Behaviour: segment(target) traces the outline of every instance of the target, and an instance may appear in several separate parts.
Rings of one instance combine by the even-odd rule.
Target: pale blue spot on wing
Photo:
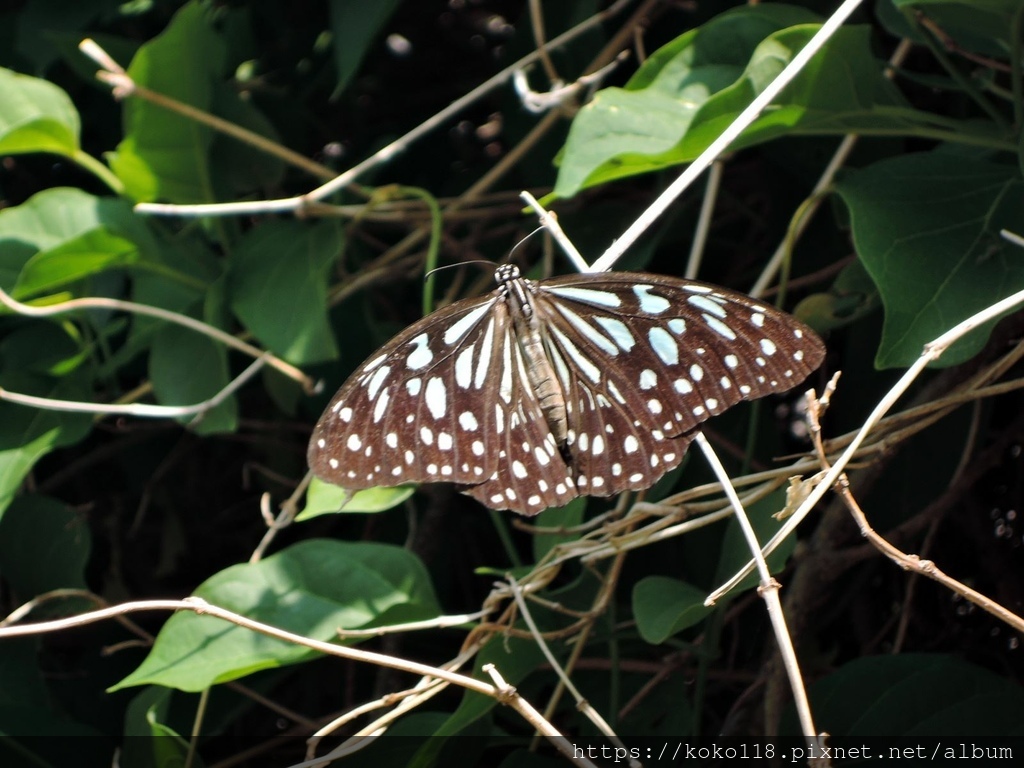
[[[617,308],[621,306],[621,300],[616,294],[604,291],[568,286],[559,286],[557,287],[544,287],[546,291],[564,298],[601,307]]]
[[[600,380],[600,372],[598,368],[591,360],[581,353],[579,349],[572,343],[570,339],[555,326],[551,326],[550,329],[558,341],[563,351],[577,368],[582,371],[589,380],[596,383]]]
[[[577,314],[558,302],[552,302],[558,312],[569,321],[571,325],[585,337],[607,354],[614,356],[618,354],[619,350],[613,342],[604,336]]]
[[[660,314],[668,310],[671,306],[669,301],[662,296],[650,293],[653,289],[653,286],[647,285],[634,285],[633,290],[639,301],[640,309],[649,314]]]
[[[704,295],[696,295],[688,298],[688,303],[720,318],[726,318],[726,312],[724,308],[710,298]]]
[[[653,327],[648,333],[648,337],[655,354],[667,365],[674,365],[678,363],[679,357],[679,347],[668,331],[660,327]]]
[[[628,353],[635,345],[635,339],[627,326],[621,321],[615,318],[602,316],[596,316],[594,319],[612,338],[617,345]]]
[[[737,337],[734,331],[727,325],[716,317],[704,314],[703,317],[707,325],[713,330],[730,341],[734,341]]]

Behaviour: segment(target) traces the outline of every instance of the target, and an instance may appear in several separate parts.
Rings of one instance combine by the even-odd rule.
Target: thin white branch
[[[826,192],[832,184],[836,173],[844,164],[856,145],[859,136],[853,134],[845,136],[825,169],[822,173],[808,198],[808,203],[799,210],[799,219],[787,234],[765,266],[749,293],[752,297],[760,297],[773,282],[780,266],[792,247],[809,225],[825,197]],[[909,39],[903,39],[889,59],[889,67],[886,72],[886,77],[892,79],[896,67],[900,66],[914,46]]]
[[[548,646],[534,620],[523,595],[523,590],[510,573],[507,577],[511,592],[518,608],[536,643],[562,683],[573,697],[579,710],[618,748],[629,754],[629,750],[606,721],[589,703],[573,683]],[[640,762],[630,758],[629,763],[634,768],[640,768]]]
[[[541,55],[540,49],[536,49],[492,77],[404,135],[322,186],[301,196],[268,201],[191,205],[141,203],[135,206],[135,210],[154,215],[203,216],[222,216],[277,212],[295,212],[311,202],[321,200],[352,183],[368,170],[384,163],[407,149],[412,143],[450,119],[471,104],[512,78],[515,73],[539,59]],[[630,0],[618,0],[613,5],[553,39],[543,46],[543,50],[555,50],[617,14],[629,4]]]
[[[20,315],[32,317],[49,317],[83,309],[97,309],[121,311],[154,317],[189,328],[259,360],[263,360],[286,376],[302,384],[306,391],[312,393],[317,388],[314,382],[300,370],[268,352],[253,346],[213,326],[185,315],[160,308],[134,302],[105,298],[86,298],[74,299],[44,306],[29,305],[18,301],[0,288],[0,303]]]
[[[779,74],[701,154],[607,250],[591,267],[591,271],[604,271],[610,269],[623,254],[700,175],[758,116],[779,94],[855,10],[863,0],[845,0],[837,10]]]
[[[589,265],[559,225],[556,217],[541,206],[539,202],[528,191],[521,191],[520,196],[537,214],[542,225],[559,245],[578,271],[583,272],[589,271]]]
[[[907,370],[873,410],[856,435],[822,480],[762,550],[766,555],[773,551],[784,539],[790,536],[811,510],[837,480],[870,432],[904,393],[925,367],[942,355],[951,344],[968,332],[1010,310],[1024,302],[1024,291],[1019,291],[968,318],[924,346],[921,356]],[[710,605],[730,590],[753,569],[755,563],[751,562],[712,593],[705,602]]]
[[[216,407],[229,397],[257,373],[265,365],[266,357],[261,357],[253,362],[240,374],[211,398],[196,404],[184,406],[165,406],[140,403],[118,404],[89,403],[85,402],[53,399],[12,392],[0,387],[0,400],[14,403],[43,410],[129,416],[147,418],[177,418],[202,414]]]
[[[687,279],[697,279],[713,216],[715,206],[723,174],[724,164],[716,160],[710,167],[700,212],[695,230],[684,276]]]

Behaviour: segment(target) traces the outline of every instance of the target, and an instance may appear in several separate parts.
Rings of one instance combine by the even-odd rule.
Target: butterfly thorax
[[[565,395],[545,350],[542,334],[543,330],[534,307],[535,287],[531,281],[520,277],[519,269],[513,265],[503,265],[496,274],[502,294],[506,302],[524,360],[526,373],[529,383],[536,395],[548,426],[559,448],[565,445],[568,433]]]

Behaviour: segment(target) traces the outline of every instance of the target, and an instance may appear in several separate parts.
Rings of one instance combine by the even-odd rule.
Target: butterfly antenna
[[[424,281],[434,274],[444,269],[459,267],[471,264],[485,264],[493,268],[498,266],[495,262],[484,259],[471,259],[473,260],[462,261],[438,266],[430,270],[424,274]]]
[[[521,246],[529,239],[545,228],[541,225],[536,228],[525,236],[510,249],[508,261],[511,261],[513,253]]]

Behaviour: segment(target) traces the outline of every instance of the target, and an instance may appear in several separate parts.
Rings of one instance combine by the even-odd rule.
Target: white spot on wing
[[[444,343],[449,346],[457,342],[467,334],[492,307],[496,299],[492,299],[479,307],[472,310],[453,324],[448,327],[443,336]]]
[[[375,404],[373,414],[373,419],[374,423],[380,422],[384,415],[390,398],[390,393],[388,389],[385,389],[380,395]]]
[[[381,354],[369,361],[364,365],[361,372],[363,373],[367,373],[371,371],[379,365],[387,358],[387,353]]]
[[[562,349],[569,357],[579,370],[592,382],[596,384],[600,379],[600,372],[597,366],[579,350],[565,334],[560,331],[557,326],[551,325],[549,329],[557,339]]]
[[[652,347],[658,358],[667,365],[674,365],[678,363],[679,357],[679,349],[677,344],[670,334],[662,328],[658,327],[653,327],[648,333],[648,337]]]
[[[617,295],[609,292],[569,286],[544,287],[545,291],[567,299],[573,300],[597,306],[615,308],[621,306],[621,301]]]
[[[366,384],[368,398],[372,400],[376,397],[377,393],[391,370],[389,366],[382,366],[375,371]]]
[[[726,311],[718,304],[706,296],[702,295],[696,295],[688,298],[687,301],[692,305],[719,318],[726,318]]]
[[[733,330],[723,322],[715,317],[706,314],[702,316],[709,327],[716,332],[728,340],[733,341],[737,338]],[[690,297],[693,298],[702,298],[700,297]]]
[[[441,378],[437,377],[433,377],[428,380],[425,391],[425,400],[427,407],[434,419],[440,419],[445,415],[447,406],[446,397],[447,397],[445,385]]]
[[[618,319],[604,316],[595,316],[594,319],[611,337],[620,348],[627,352],[631,350],[635,345],[635,339],[627,326]]]
[[[459,353],[455,361],[455,380],[457,385],[462,389],[466,389],[470,386],[472,379],[472,358],[475,345],[469,345],[466,349]]]
[[[462,428],[467,431],[475,431],[478,427],[478,422],[474,414],[468,411],[464,411],[459,416],[459,423]]]
[[[633,285],[633,291],[639,301],[640,310],[649,314],[660,314],[668,310],[671,306],[669,301],[662,296],[651,293],[655,286],[647,285]]]
[[[412,339],[409,343],[417,347],[408,356],[406,360],[406,365],[411,369],[418,370],[429,364],[433,358],[433,354],[428,345],[428,336],[425,332]]]
[[[476,389],[480,389],[484,384],[491,360],[493,347],[495,324],[493,316],[488,322],[481,345],[480,356],[478,361],[473,383]]]
[[[618,347],[609,339],[600,333],[595,328],[585,321],[577,314],[561,303],[555,302],[554,305],[559,313],[568,320],[570,324],[586,338],[607,354],[613,356],[617,355],[619,351]]]

